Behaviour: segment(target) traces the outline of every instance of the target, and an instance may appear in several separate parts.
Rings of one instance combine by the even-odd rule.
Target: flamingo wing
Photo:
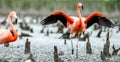
[[[64,16],[60,14],[55,14],[57,15],[51,15],[47,17],[40,22],[42,25],[46,25],[56,23],[59,19],[60,23],[61,21],[62,23],[66,28],[67,26],[67,20]]]
[[[97,23],[100,25],[107,27],[113,27],[114,25],[112,22],[105,17],[104,17],[94,16],[96,17],[92,17],[87,23],[87,28],[91,26],[92,24]]]
[[[86,28],[87,28],[94,24],[95,23],[96,23],[103,26],[108,27],[114,27],[115,25],[108,19],[102,14],[98,12],[96,12],[88,16],[84,22],[87,24]]]

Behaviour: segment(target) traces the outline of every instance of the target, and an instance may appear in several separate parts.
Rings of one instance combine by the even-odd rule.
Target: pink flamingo
[[[13,34],[8,30],[7,30],[0,28],[0,44],[11,42],[16,41],[18,37],[18,35],[15,28],[12,23],[11,20],[13,17],[16,21],[17,20],[17,16],[15,11],[11,11],[8,16],[8,20],[7,18],[10,28],[12,29]]]
[[[82,17],[81,13],[80,12],[80,8],[84,8],[83,7],[81,3],[78,3],[77,8],[78,17],[76,17],[70,16],[66,14],[62,11],[60,10],[53,12],[47,17],[40,22],[42,25],[46,25],[55,23],[59,20],[61,23],[62,21],[62,24],[66,27],[70,28],[70,33],[73,33],[78,34],[78,38],[79,36],[79,34],[84,31],[89,27],[95,23],[96,23],[102,26],[108,27],[112,27],[115,25],[101,13],[99,12],[95,12],[91,14],[87,17],[86,18]],[[78,48],[78,43],[77,41],[76,48]]]

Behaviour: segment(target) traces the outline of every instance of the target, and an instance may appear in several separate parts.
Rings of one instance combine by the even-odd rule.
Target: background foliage
[[[120,11],[120,0],[0,0],[0,8],[1,8],[0,10],[5,9],[5,10],[12,9],[17,10],[19,9],[24,11],[25,10],[29,10],[31,9],[39,11],[42,9],[47,9],[45,10],[53,11],[57,9],[66,10],[76,10],[76,6],[78,2],[80,2],[85,6],[83,7],[88,8],[85,10],[89,10],[91,11],[95,10],[100,11],[104,11],[102,10],[109,12]]]

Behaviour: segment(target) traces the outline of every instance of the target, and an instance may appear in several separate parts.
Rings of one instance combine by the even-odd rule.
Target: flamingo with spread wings
[[[17,16],[15,11],[11,11],[8,16],[8,19],[7,19],[10,27],[13,33],[13,34],[8,30],[0,28],[0,44],[2,44],[15,41],[16,39],[17,41],[18,35],[15,28],[12,23],[11,19],[14,18],[16,20],[17,20]]]
[[[101,13],[99,12],[95,12],[91,14],[87,17],[85,18],[81,16],[80,9],[81,7],[83,10],[83,5],[80,3],[78,3],[77,8],[78,17],[76,17],[70,16],[66,14],[62,11],[60,10],[53,12],[47,17],[40,22],[42,25],[46,25],[55,23],[59,20],[61,23],[62,21],[62,24],[66,27],[70,28],[70,33],[73,33],[78,34],[78,38],[79,36],[79,34],[84,31],[89,27],[95,23],[99,24],[99,25],[107,27],[111,27],[116,26],[114,24]],[[78,43],[77,41],[76,45],[77,51],[78,49]]]
[[[70,16],[64,13],[64,12],[60,10],[53,12],[47,17],[40,22],[42,25],[46,25],[56,23],[58,20],[62,22],[62,24],[66,27],[70,27],[71,28],[70,33],[73,33],[78,34],[84,31],[85,31],[85,29],[89,27],[95,23],[96,23],[103,26],[108,27],[112,27],[115,25],[101,13],[99,12],[95,12],[91,14],[87,17],[86,18],[82,17],[80,12],[80,8],[84,8],[83,7],[81,3],[78,3],[77,8],[77,12],[79,17],[76,17]]]

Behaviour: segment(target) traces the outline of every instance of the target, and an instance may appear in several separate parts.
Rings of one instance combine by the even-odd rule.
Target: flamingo
[[[17,22],[17,16],[15,11],[11,11],[8,16],[8,19],[7,19],[10,27],[13,33],[13,34],[8,30],[0,28],[0,44],[2,44],[12,42],[17,40],[18,36],[18,35],[15,28],[12,23],[11,20],[13,17]]]
[[[88,28],[95,23],[96,23],[102,26],[109,27],[114,27],[115,26],[110,20],[105,17],[105,15],[99,12],[98,11],[94,12],[85,18],[84,16],[83,18],[80,12],[81,7],[83,10],[83,6],[82,3],[78,3],[77,5],[77,9],[78,17],[76,17],[70,16],[65,13],[61,10],[56,10],[58,11],[53,12],[39,23],[43,24],[41,25],[46,25],[56,23],[59,19],[60,23],[61,21],[62,23],[65,27],[70,28],[70,33],[74,34],[72,33],[78,34],[78,38],[79,36],[79,34],[83,32]],[[76,48],[78,49],[78,41],[76,44]]]

